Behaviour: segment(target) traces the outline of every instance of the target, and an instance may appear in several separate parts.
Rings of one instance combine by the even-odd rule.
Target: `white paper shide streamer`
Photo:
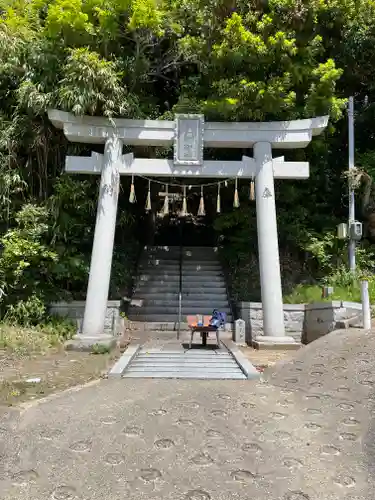
[[[197,215],[200,216],[205,216],[206,213],[205,212],[204,200],[203,191],[203,186],[201,186],[201,194],[199,206],[198,213]]]

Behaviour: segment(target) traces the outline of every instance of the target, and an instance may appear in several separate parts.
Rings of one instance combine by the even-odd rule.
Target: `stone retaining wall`
[[[345,328],[347,319],[356,318],[361,315],[361,304],[351,302],[331,301],[329,302],[307,304],[284,304],[284,318],[286,335],[293,337],[298,342],[308,343],[338,328]],[[246,329],[246,342],[250,343],[252,339],[263,335],[263,312],[261,303],[251,302],[242,302],[237,305],[238,316],[245,321]]]
[[[70,302],[58,302],[50,304],[49,309],[50,313],[58,316],[65,317],[77,322],[77,333],[81,333],[85,305],[85,301],[74,301]],[[105,319],[104,332],[105,334],[118,335],[122,334],[124,330],[124,320],[121,316],[121,301],[107,301],[107,309]]]
[[[332,301],[319,303],[306,304],[305,322],[302,340],[304,343],[308,343],[334,330],[344,328],[350,327],[348,320],[362,321],[362,305],[358,303],[341,301]]]
[[[332,301],[308,304],[284,304],[284,317],[286,334],[293,337],[298,342],[308,343],[336,329],[347,327],[349,319],[361,318],[361,304],[352,302]],[[253,302],[241,302],[237,305],[238,317],[245,321],[246,329],[246,342],[250,344],[252,339],[263,335],[263,312],[261,303]],[[71,302],[59,302],[50,304],[50,313],[77,321],[77,331],[81,332],[85,301],[73,301]],[[121,301],[108,301],[105,321],[104,334],[121,335],[125,328],[125,321],[121,314]]]

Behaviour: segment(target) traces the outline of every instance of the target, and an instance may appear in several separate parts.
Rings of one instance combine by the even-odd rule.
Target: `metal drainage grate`
[[[219,350],[192,349],[190,350],[162,350],[141,348],[138,353],[129,364],[123,375],[124,378],[163,378],[186,379],[245,379],[247,378],[235,359],[227,349],[224,347]]]

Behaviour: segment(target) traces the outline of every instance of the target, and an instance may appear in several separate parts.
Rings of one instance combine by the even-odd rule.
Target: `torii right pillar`
[[[269,142],[256,142],[254,146],[254,158],[256,165],[256,181],[255,185],[258,247],[263,317],[263,335],[253,339],[253,345],[257,348],[298,348],[299,346],[293,338],[285,335],[282,289],[280,266],[277,223],[275,198],[272,147]]]

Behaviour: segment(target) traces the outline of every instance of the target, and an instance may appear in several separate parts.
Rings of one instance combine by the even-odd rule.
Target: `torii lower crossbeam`
[[[203,165],[199,167],[179,167],[175,166],[173,160],[163,159],[144,159],[134,158],[132,154],[122,156],[116,167],[120,175],[137,175],[151,177],[210,178],[239,178],[248,179],[255,178],[257,174],[257,166],[254,158],[243,156],[242,161],[204,161]],[[309,162],[292,162],[284,161],[284,156],[272,159],[273,177],[279,179],[307,179],[309,176]],[[103,155],[98,153],[93,152],[90,157],[84,157],[68,156],[66,159],[66,171],[73,174],[101,174],[103,167]]]

